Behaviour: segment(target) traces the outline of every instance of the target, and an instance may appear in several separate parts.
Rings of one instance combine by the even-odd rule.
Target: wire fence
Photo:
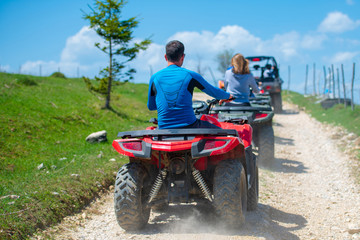
[[[316,96],[321,99],[325,99],[335,101],[340,104],[344,104],[345,107],[351,106],[351,109],[354,110],[355,104],[360,97],[360,87],[356,87],[354,85],[360,86],[360,81],[359,77],[356,77],[356,66],[355,61],[351,67],[347,66],[347,70],[351,69],[351,77],[346,79],[345,76],[349,76],[349,72],[345,73],[344,66],[343,64],[336,66],[332,64],[329,66],[325,66],[317,67],[316,63],[313,63],[311,67],[307,63],[305,67],[304,87],[303,91],[305,96],[310,95]],[[287,90],[290,90],[291,76],[291,66],[288,66],[288,79]]]
[[[16,74],[21,74],[37,76],[45,77],[50,75],[55,72],[61,72],[62,70],[60,66],[59,67],[49,68],[44,69],[42,65],[38,65],[31,70],[24,70],[21,65],[15,72],[14,70],[10,71],[8,67],[0,65],[0,72]],[[66,71],[67,73],[72,72],[69,74],[65,74],[68,76],[66,77],[75,78],[80,78],[81,76],[81,69],[78,65],[77,67],[73,67],[69,72],[69,70],[67,66]]]

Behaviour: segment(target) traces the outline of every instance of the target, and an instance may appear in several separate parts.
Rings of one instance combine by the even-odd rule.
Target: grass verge
[[[147,84],[125,84],[117,87],[112,94],[112,110],[103,110],[104,100],[90,93],[81,79],[69,79],[49,77],[37,77],[24,75],[0,73],[0,229],[0,239],[21,239],[26,238],[38,229],[60,221],[63,217],[81,209],[93,199],[101,190],[106,188],[114,182],[114,173],[127,159],[122,157],[115,152],[111,145],[118,132],[133,129],[142,129],[149,125],[148,121],[150,117],[154,117],[156,113],[148,111],[146,107],[147,93]],[[90,144],[84,141],[90,133],[102,130],[107,130],[109,142],[98,144]]]

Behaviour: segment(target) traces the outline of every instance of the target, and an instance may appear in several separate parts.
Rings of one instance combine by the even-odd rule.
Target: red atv
[[[115,185],[115,212],[118,223],[124,230],[139,230],[147,224],[151,209],[163,209],[170,204],[189,203],[204,203],[213,205],[219,218],[228,225],[236,227],[244,223],[246,210],[256,210],[258,202],[258,169],[255,156],[252,151],[252,128],[249,124],[237,125],[218,121],[215,117],[205,114],[200,119],[208,121],[223,129],[173,129],[159,130],[153,126],[141,131],[120,132],[118,136],[123,139],[114,140],[112,146],[121,154],[129,157],[129,163],[122,166],[117,174]]]

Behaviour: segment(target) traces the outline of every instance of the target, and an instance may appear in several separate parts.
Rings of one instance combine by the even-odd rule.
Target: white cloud
[[[335,41],[338,44],[346,44],[348,46],[355,47],[360,46],[360,40],[354,39],[348,39],[340,38],[336,38]]]
[[[8,72],[10,69],[10,65],[0,65],[0,72]]]
[[[225,26],[220,29],[218,33],[214,34],[214,33],[208,31],[196,32],[179,32],[170,37],[168,41],[175,39],[183,42],[185,46],[185,52],[194,54],[198,53],[201,54],[205,53],[210,54],[216,54],[220,52],[225,49],[233,49],[240,52],[245,52],[249,49],[255,49],[257,45],[261,42],[261,39],[256,37],[248,32],[247,30],[240,26],[233,25],[231,26]]]
[[[138,71],[145,71],[149,72],[151,68],[152,70],[157,71],[166,66],[166,63],[164,57],[165,51],[163,46],[155,43],[151,43],[145,51],[140,51],[136,58],[129,64],[132,68],[134,68]],[[137,40],[138,43],[141,40]]]
[[[349,5],[354,5],[355,4],[354,0],[346,0],[346,3]]]
[[[100,59],[104,60],[106,55],[105,53],[104,53],[94,46],[95,42],[98,42],[102,43],[103,41],[97,34],[94,30],[89,28],[88,26],[84,26],[80,31],[73,36],[69,37],[66,41],[66,45],[61,54],[61,62],[90,62],[97,61]]]
[[[358,55],[360,54],[360,52],[339,52],[330,58],[331,62],[336,63],[342,63],[346,62],[351,61]]]
[[[349,18],[346,14],[336,11],[334,12],[328,13],[328,14],[325,19],[321,22],[318,28],[319,32],[324,32],[341,33],[343,32],[352,30],[356,28],[360,25],[360,20],[353,21],[353,20]]]
[[[217,71],[218,64],[215,59],[216,55],[226,49],[241,53],[246,56],[253,55],[273,55],[278,61],[298,60],[303,58],[302,50],[309,50],[321,48],[323,41],[327,39],[324,34],[310,34],[303,36],[296,31],[280,34],[275,34],[271,39],[262,39],[254,35],[244,28],[236,25],[222,27],[219,31],[214,33],[209,31],[195,32],[178,32],[168,38],[168,40],[178,39],[184,43],[186,56],[184,64],[184,67],[196,71],[200,64],[206,79],[212,79],[209,69],[215,74],[215,78],[221,78],[224,74]],[[90,77],[96,76],[101,68],[107,66],[107,56],[93,45],[96,42],[101,42],[101,40],[94,31],[84,26],[79,32],[68,38],[65,47],[61,53],[60,61],[52,61],[48,62],[40,61],[27,62],[21,66],[24,73],[38,74],[41,65],[43,76],[51,74],[59,69],[68,77],[76,77],[79,68],[79,76],[84,75]],[[146,51],[141,51],[133,61],[129,63],[129,67],[135,68],[137,72],[134,77],[136,82],[148,82],[151,72],[155,73],[166,66],[166,62],[164,58],[165,50],[165,46],[157,43],[152,43]],[[142,39],[135,39],[134,42],[138,42]]]
[[[66,40],[65,48],[62,51],[60,57],[60,61],[28,61],[21,66],[21,71],[24,73],[34,74],[39,75],[41,70],[41,76],[47,76],[59,70],[69,77],[83,76],[90,76],[92,77],[98,74],[100,69],[106,66],[107,62],[107,56],[93,45],[97,42],[102,42],[101,38],[97,35],[95,31],[86,26],[84,26],[80,31]]]
[[[291,31],[291,32],[283,34],[277,34],[271,39],[262,42],[258,47],[256,52],[271,55],[277,56],[285,59],[289,59],[293,57],[295,57],[299,55],[298,51],[300,47],[301,35],[295,31]]]
[[[307,49],[319,49],[321,48],[324,41],[327,40],[327,36],[323,34],[308,34],[304,36],[301,42],[301,44],[302,48]]]

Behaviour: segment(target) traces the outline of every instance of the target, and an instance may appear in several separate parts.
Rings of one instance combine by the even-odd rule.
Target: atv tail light
[[[255,115],[255,119],[264,118],[268,116],[268,114],[264,113],[258,113]]]
[[[266,86],[266,90],[270,90],[271,88],[271,86]]]
[[[122,146],[125,148],[129,150],[141,151],[142,149],[142,143],[139,141],[136,142],[124,142],[123,141]]]
[[[251,60],[251,61],[256,62],[256,61],[260,61],[260,58],[254,58],[252,59]]]
[[[204,150],[207,150],[220,147],[224,146],[226,143],[226,141],[219,141],[211,140],[207,140],[204,146]]]

